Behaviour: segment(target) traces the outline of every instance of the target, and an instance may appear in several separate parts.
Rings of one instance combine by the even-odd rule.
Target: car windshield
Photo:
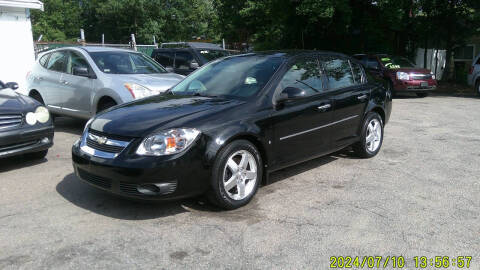
[[[267,83],[283,62],[283,58],[279,57],[272,57],[256,55],[244,55],[215,61],[203,67],[188,77],[172,89],[171,93],[178,95],[221,96],[237,98],[246,98],[257,94]]]
[[[202,57],[205,62],[209,62],[218,58],[224,57],[229,55],[228,51],[220,50],[202,49],[198,49],[197,51],[201,57]]]
[[[385,56],[379,56],[380,59],[383,65],[387,68],[393,69],[402,68],[412,68],[416,66],[406,58],[397,56],[389,56],[383,55]]]
[[[167,73],[165,69],[148,57],[140,53],[120,52],[92,52],[90,54],[94,61],[97,66],[102,72],[110,74],[144,74]]]

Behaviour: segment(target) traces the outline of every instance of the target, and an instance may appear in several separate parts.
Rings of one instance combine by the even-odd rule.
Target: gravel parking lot
[[[272,174],[273,184],[263,187],[249,206],[226,213],[196,199],[157,204],[133,202],[108,195],[79,182],[72,173],[70,148],[81,132],[85,122],[66,118],[57,118],[55,144],[44,161],[27,161],[17,158],[0,161],[0,269],[51,269],[55,268],[70,269],[127,269],[218,268],[241,269],[259,268],[278,269],[328,269],[330,264],[329,256],[405,256],[408,269],[413,269],[413,256],[473,256],[471,269],[480,269],[480,98],[435,96],[426,98],[404,97],[395,99],[391,120],[386,127],[383,149],[377,157],[367,160],[357,159],[345,151],[307,162]]]

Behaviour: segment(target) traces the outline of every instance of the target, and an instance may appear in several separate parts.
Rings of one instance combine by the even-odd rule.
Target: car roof
[[[162,43],[160,48],[157,49],[201,49],[220,50],[224,50],[223,48],[216,44],[203,42],[169,42],[165,43]]]
[[[107,47],[99,46],[82,46],[80,47],[76,47],[84,50],[88,52],[110,52],[114,51],[123,52],[136,52],[130,49],[120,48]]]
[[[340,53],[328,51],[305,50],[304,50],[277,50],[273,51],[262,51],[243,54],[230,56],[229,57],[247,56],[252,55],[271,57],[279,57],[286,58],[286,59],[301,55],[315,54],[332,56],[345,57],[350,58],[347,55]]]
[[[137,52],[129,49],[115,48],[111,47],[93,46],[70,46],[68,47],[62,47],[48,50],[41,52],[42,54],[49,53],[54,51],[65,50],[69,49],[72,50],[83,50],[89,53],[92,52],[126,52],[135,53]]]

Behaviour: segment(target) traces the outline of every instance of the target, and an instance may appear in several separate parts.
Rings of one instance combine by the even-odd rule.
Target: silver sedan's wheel
[[[382,139],[382,128],[381,124],[379,120],[375,118],[373,118],[369,123],[366,132],[367,132],[366,137],[366,146],[368,151],[373,152],[377,151],[381,143]]]
[[[257,179],[257,164],[256,160],[252,154],[245,150],[241,150],[235,152],[229,156],[224,168],[223,175],[223,185],[227,195],[233,200],[242,200],[251,195],[255,190]]]

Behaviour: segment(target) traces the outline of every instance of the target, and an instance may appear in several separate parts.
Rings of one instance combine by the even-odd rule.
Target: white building
[[[31,22],[30,19],[30,9],[38,9],[43,10],[43,3],[37,0],[0,0],[0,80],[4,82],[18,82],[20,91],[25,89],[26,76],[35,60],[34,47]]]

